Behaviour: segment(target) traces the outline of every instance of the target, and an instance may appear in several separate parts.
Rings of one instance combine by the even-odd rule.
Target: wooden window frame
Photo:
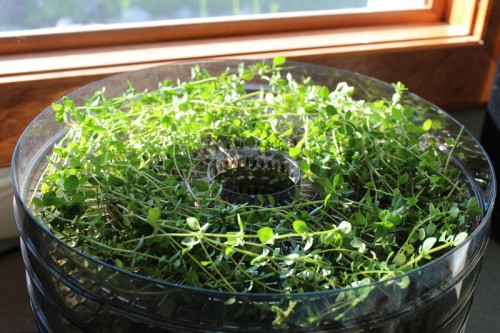
[[[390,11],[378,13],[366,12],[321,12],[302,14],[265,15],[259,18],[253,17],[195,20],[169,24],[149,23],[138,26],[115,26],[98,30],[90,29],[50,35],[36,34],[0,38],[0,112],[0,166],[9,165],[13,148],[23,130],[35,116],[51,103],[71,91],[83,85],[112,74],[177,61],[194,61],[205,58],[270,58],[279,54],[287,56],[290,60],[317,63],[339,67],[363,73],[387,81],[402,81],[414,92],[448,110],[484,105],[487,100],[499,51],[500,4],[493,0],[434,0],[428,8],[416,10]]]
[[[372,11],[365,9],[326,10],[321,11],[299,12],[206,18],[159,21],[119,24],[86,26],[73,28],[60,32],[54,29],[29,30],[18,32],[8,32],[0,34],[0,54],[15,54],[33,52],[116,46],[118,45],[143,44],[225,37],[238,37],[309,31],[316,30],[347,28],[372,27],[384,25],[422,24],[440,22],[445,16],[445,0],[430,0],[430,4],[421,9],[382,11]]]
[[[51,73],[61,73],[66,76],[72,72],[109,74],[164,62],[215,57],[230,57],[251,58],[268,57],[272,54],[283,54],[292,56],[327,53],[344,54],[356,52],[373,52],[395,48],[430,47],[449,44],[457,45],[474,44],[483,39],[486,13],[494,0],[435,0],[425,9],[367,12],[361,10],[274,14],[258,16],[234,17],[211,19],[200,19],[144,23],[132,25],[114,25],[68,32],[46,34],[39,32],[0,38],[0,83],[14,82],[49,77]]]

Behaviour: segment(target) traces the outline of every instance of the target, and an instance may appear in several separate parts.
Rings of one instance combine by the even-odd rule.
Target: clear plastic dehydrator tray
[[[13,159],[12,174],[15,191],[15,217],[21,236],[23,253],[32,308],[40,328],[44,332],[303,332],[459,332],[464,330],[481,264],[481,258],[487,243],[491,213],[496,193],[495,177],[489,158],[473,136],[465,130],[460,137],[461,144],[454,153],[454,162],[462,171],[474,195],[478,197],[483,215],[465,241],[437,259],[396,278],[363,286],[316,292],[292,293],[238,293],[195,288],[152,279],[123,270],[78,251],[61,241],[30,212],[29,201],[37,180],[46,163],[46,156],[52,147],[65,133],[64,124],[55,121],[55,112],[50,106],[32,122],[19,140]],[[133,82],[137,91],[154,90],[165,79],[186,81],[190,79],[192,63],[180,63],[121,74],[86,86],[69,95],[77,105],[105,86],[107,96],[120,96],[127,88],[127,82]],[[358,74],[316,65],[291,63],[290,70],[296,77],[307,76],[319,84],[334,88],[338,83],[344,81],[356,88],[356,98],[365,100],[390,99],[394,89],[386,83]],[[404,103],[413,107],[427,117],[441,120],[442,128],[433,134],[440,140],[457,136],[463,127],[444,111],[413,94],[405,93]],[[236,67],[241,61],[207,62],[199,66],[215,73],[220,72],[230,65]],[[294,311],[287,319],[287,327],[273,325],[276,316],[287,311]],[[320,319],[308,324],[308,318],[320,315]],[[405,278],[410,283],[402,289],[400,282]]]

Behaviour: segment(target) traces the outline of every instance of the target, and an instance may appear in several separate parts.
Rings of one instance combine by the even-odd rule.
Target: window
[[[148,1],[132,0],[77,0],[73,1],[57,0],[21,0],[17,1],[1,0],[6,2],[0,12],[0,54],[9,54],[38,51],[42,51],[169,41],[217,37],[241,36],[325,29],[349,28],[395,24],[403,24],[437,22],[442,19],[444,11],[443,0],[317,0],[313,1],[293,0],[195,0],[175,1],[153,0]]]
[[[0,15],[0,35],[9,36],[8,32],[15,32],[34,33],[34,30],[43,29],[43,33],[79,30],[94,26],[96,29],[103,25],[124,24],[142,22],[161,22],[167,26],[169,20],[196,19],[235,16],[240,16],[309,12],[313,11],[352,12],[415,9],[424,9],[427,5],[426,0],[318,0],[312,1],[290,0],[196,0],[172,1],[152,0],[148,1],[132,0],[77,0],[73,1],[59,0],[19,0],[17,1],[4,1]]]

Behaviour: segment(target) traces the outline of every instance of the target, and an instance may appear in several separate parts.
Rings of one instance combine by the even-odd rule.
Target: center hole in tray
[[[276,205],[286,205],[292,203],[297,188],[300,188],[300,169],[297,163],[289,157],[278,152],[272,151],[261,151],[257,149],[239,149],[229,151],[216,157],[209,163],[208,170],[208,181],[211,182],[215,181],[222,186],[221,198],[229,202],[236,203],[261,204],[258,195],[261,195],[265,205],[270,203],[269,197],[271,195]]]

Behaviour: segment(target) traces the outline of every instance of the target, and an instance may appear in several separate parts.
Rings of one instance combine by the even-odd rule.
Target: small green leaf
[[[342,238],[340,234],[335,230],[331,230],[333,231],[326,233],[328,234],[322,234],[320,237],[321,244],[322,243],[326,245],[336,245],[341,246],[342,244]]]
[[[289,136],[293,134],[293,128],[289,128],[289,129],[282,133],[281,136],[281,137],[285,137]]]
[[[394,263],[398,266],[403,266],[401,265],[405,264],[407,258],[405,254],[401,252],[400,252],[395,256],[394,261]]]
[[[310,167],[309,163],[306,162],[306,161],[302,161],[304,162],[301,162],[300,167],[301,172],[306,173],[310,171]]]
[[[431,176],[429,180],[430,180],[431,184],[434,184],[440,181],[441,179],[441,177],[439,176]]]
[[[191,270],[185,274],[185,281],[188,283],[194,283],[198,281],[199,279],[199,277],[196,271],[192,270]]]
[[[460,211],[458,207],[454,206],[455,207],[451,207],[449,212],[451,217],[452,217],[456,218],[458,215]]]
[[[170,126],[171,126],[173,122],[171,117],[170,116],[166,116],[161,119],[161,127],[166,128],[170,128]]]
[[[423,228],[419,228],[418,231],[418,239],[422,241],[425,239],[426,233],[425,229]]]
[[[78,123],[80,123],[84,122],[86,117],[86,113],[82,112],[75,112],[74,115]]]
[[[209,187],[208,182],[202,179],[195,179],[197,180],[193,181],[193,185],[197,191],[204,192],[208,191]]]
[[[403,250],[408,254],[413,254],[415,249],[414,250],[414,246],[410,244],[406,244],[402,246],[402,250]]]
[[[436,243],[437,239],[434,237],[430,237],[426,239],[425,240],[422,245],[420,251],[420,253],[426,253],[431,250],[435,243]]]
[[[301,154],[302,150],[301,148],[294,147],[290,147],[292,148],[289,148],[289,156],[293,158],[296,157]]]
[[[275,200],[273,196],[272,195],[268,195],[267,198],[269,203],[271,207],[274,207],[275,205]]]
[[[340,174],[336,174],[333,179],[333,185],[335,189],[339,189],[344,184],[344,180],[342,175]]]
[[[337,229],[342,233],[344,234],[348,234],[352,230],[352,226],[350,222],[346,221],[342,221],[339,225]]]
[[[326,209],[328,207],[328,203],[332,196],[330,192],[325,198],[323,204],[323,205]]]
[[[261,243],[265,244],[268,243],[272,242],[273,236],[274,236],[274,232],[272,228],[268,227],[262,227],[257,231],[257,235]]]
[[[42,208],[43,206],[42,200],[41,199],[37,197],[33,197],[31,201],[31,203],[34,207],[38,208]]]
[[[55,118],[57,122],[63,122],[65,119],[65,114],[64,109],[62,109],[57,111],[56,110],[56,114]]]
[[[322,165],[319,163],[315,162],[310,165],[310,169],[312,173],[319,176],[322,170]]]
[[[117,259],[119,258],[115,259],[115,266],[121,269],[125,268],[124,267],[124,266],[123,262],[119,259]]]
[[[338,111],[336,107],[332,105],[327,105],[326,107],[326,111],[327,115],[331,117],[339,113],[338,112]]]
[[[398,179],[398,185],[404,185],[408,182],[409,178],[409,174],[405,172],[406,173],[401,174]]]
[[[250,225],[256,224],[259,220],[259,214],[254,210],[252,210],[248,215],[246,219],[246,223]]]
[[[290,265],[294,264],[295,261],[300,257],[298,253],[290,253],[284,257],[284,262],[286,265]]]
[[[441,121],[438,119],[434,119],[432,122],[432,129],[437,130],[441,129],[442,125]]]
[[[188,225],[192,230],[196,231],[200,230],[200,225],[198,219],[194,217],[189,217],[185,219]]]
[[[66,96],[65,95],[62,99],[63,104],[65,108],[72,110],[75,108],[75,104],[74,104],[73,100]]]
[[[286,57],[284,56],[279,56],[275,57],[272,61],[273,65],[273,67],[276,67],[282,65],[286,62]]]
[[[56,206],[59,204],[60,198],[57,197],[55,192],[53,191],[48,191],[42,195],[42,205],[45,206],[55,205]]]
[[[237,220],[240,231],[243,234],[245,231],[245,225],[244,225],[242,220],[240,214],[237,214]]]
[[[65,179],[63,183],[64,191],[67,192],[73,192],[77,188],[79,184],[79,180],[77,176],[75,175],[71,175],[66,178]]]
[[[423,123],[422,128],[423,130],[428,131],[430,128],[431,130],[432,124],[432,120],[430,119],[428,119]]]
[[[425,231],[428,236],[433,236],[437,228],[436,224],[429,222],[430,223],[426,226]]]
[[[151,224],[153,225],[157,225],[156,224],[161,215],[161,212],[159,208],[155,207],[156,208],[150,208],[148,211],[147,221]]]
[[[52,109],[55,111],[59,111],[63,109],[63,106],[61,104],[53,103],[52,105]]]
[[[314,237],[311,236],[313,235],[307,235],[306,237],[305,235],[306,242],[303,248],[304,251],[308,251],[312,246],[314,242]],[[303,237],[304,239],[304,236]]]
[[[73,204],[77,204],[81,203],[86,199],[86,195],[82,192],[77,192],[72,198],[72,200],[71,200]]]
[[[122,186],[126,184],[124,180],[118,177],[113,175],[109,175],[108,180],[108,184],[112,186],[118,187]]]
[[[392,108],[392,117],[396,120],[398,120],[402,118],[403,117],[403,113],[400,108],[396,107]]]
[[[300,220],[297,220],[293,222],[293,229],[294,229],[296,233],[306,233],[310,232],[310,229],[304,221]]]
[[[467,232],[460,232],[460,233],[456,235],[453,241],[453,245],[456,246],[458,246],[460,244],[467,238],[468,234]]]
[[[357,226],[365,226],[367,221],[366,217],[363,213],[359,212],[355,212],[357,213],[352,214],[349,219],[352,225]]]
[[[350,242],[349,244],[353,247],[356,248],[358,248],[364,245],[364,243],[362,239],[358,237],[354,237]]]
[[[408,276],[404,275],[396,280],[396,284],[401,288],[404,289],[408,287],[410,283],[410,278]]]
[[[232,254],[233,252],[234,254],[234,249],[231,247],[226,247],[224,252],[226,256],[230,257]]]

